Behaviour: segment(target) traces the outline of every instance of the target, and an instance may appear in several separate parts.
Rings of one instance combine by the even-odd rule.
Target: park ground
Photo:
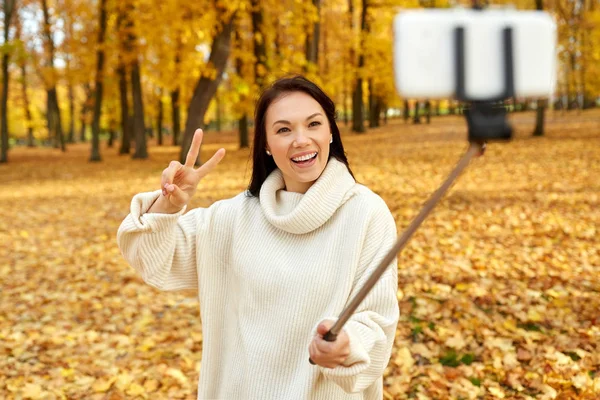
[[[545,137],[531,137],[535,115],[531,112],[510,115],[516,132],[513,142],[489,144],[484,157],[476,158],[398,256],[400,317],[392,358],[384,374],[385,399],[600,399],[600,111],[548,112]],[[102,163],[89,163],[89,144],[70,145],[66,154],[54,149],[11,148],[8,163],[0,166],[0,398],[13,399],[195,399],[202,344],[202,333],[197,300],[192,292],[160,293],[145,284],[123,260],[116,243],[116,233],[134,193],[158,189],[161,171],[178,155],[178,148],[150,144],[148,160],[133,160],[102,144]],[[432,118],[432,124],[412,125],[396,119],[363,135],[349,133],[342,123],[342,135],[355,178],[383,197],[396,219],[398,231],[402,232],[467,148],[465,122],[458,116]],[[222,145],[228,153],[217,169],[202,182],[190,207],[203,207],[244,190],[250,177],[250,151],[237,148],[235,132],[207,132],[201,155],[204,160]]]

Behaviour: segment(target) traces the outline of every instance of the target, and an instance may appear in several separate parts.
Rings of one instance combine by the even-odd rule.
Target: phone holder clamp
[[[484,99],[472,99],[466,93],[465,32],[464,27],[459,27],[454,30],[456,59],[456,99],[470,104],[465,113],[468,125],[468,138],[470,142],[485,142],[491,140],[509,140],[512,136],[512,129],[506,118],[506,109],[503,104],[504,100],[514,95],[513,47],[512,28],[508,27],[503,29],[502,34],[504,59],[504,86],[502,92],[495,96]]]

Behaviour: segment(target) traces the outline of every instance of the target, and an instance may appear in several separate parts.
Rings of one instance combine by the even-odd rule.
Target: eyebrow
[[[305,121],[307,121],[319,115],[321,116],[323,115],[319,112],[318,112],[316,113],[315,113],[306,118]],[[272,126],[276,125],[277,123],[290,124],[291,124],[289,121],[285,120],[277,120],[279,121],[275,121]]]

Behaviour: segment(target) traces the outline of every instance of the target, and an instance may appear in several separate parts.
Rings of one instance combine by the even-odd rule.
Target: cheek
[[[288,147],[289,147],[285,140],[273,140],[269,143],[269,147],[274,156],[278,158],[286,158],[287,156]]]

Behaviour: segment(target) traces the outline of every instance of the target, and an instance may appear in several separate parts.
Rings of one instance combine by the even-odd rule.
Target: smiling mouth
[[[300,160],[296,161],[298,160],[291,159],[294,163],[302,165],[303,164],[305,164],[309,163],[317,157],[318,153],[316,151],[313,156],[309,158]]]

